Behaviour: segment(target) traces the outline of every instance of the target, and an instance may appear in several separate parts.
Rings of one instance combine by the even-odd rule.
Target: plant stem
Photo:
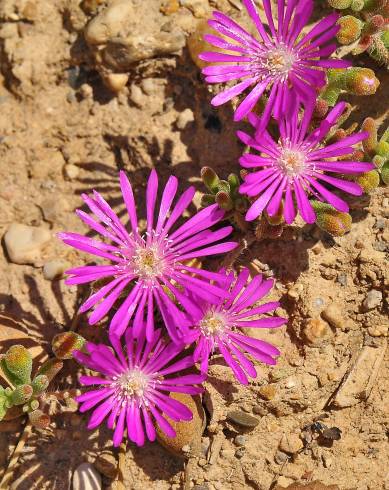
[[[32,424],[28,421],[25,426],[20,438],[15,448],[6,470],[0,483],[0,490],[9,490],[9,484],[21,453],[23,450],[25,444],[30,436],[32,432]]]

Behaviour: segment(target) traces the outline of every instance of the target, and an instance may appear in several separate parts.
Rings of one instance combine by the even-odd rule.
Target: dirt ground
[[[54,235],[60,230],[86,231],[72,211],[81,206],[80,194],[96,189],[119,211],[123,211],[118,184],[118,169],[125,169],[133,182],[141,205],[149,169],[154,166],[164,181],[172,173],[178,177],[183,189],[191,182],[204,192],[199,175],[201,166],[210,165],[224,178],[236,168],[242,149],[235,136],[238,126],[232,122],[232,108],[227,105],[215,110],[209,105],[211,95],[185,45],[175,53],[166,53],[134,64],[126,87],[116,96],[103,85],[99,68],[83,38],[84,27],[105,2],[70,0],[1,0],[0,13],[0,237],[16,222],[49,230],[52,237],[30,266],[12,263],[3,245],[0,252],[0,352],[15,338],[30,336],[30,342],[49,354],[51,339],[70,323],[84,290],[65,286],[62,279],[47,280],[42,272],[45,264],[58,259],[76,266],[87,257],[61,244]],[[247,387],[239,386],[219,359],[212,364],[204,402],[209,420],[202,439],[202,453],[188,471],[191,486],[198,490],[267,489],[318,480],[327,485],[338,485],[340,489],[375,490],[389,488],[388,404],[389,382],[386,359],[388,270],[385,260],[389,241],[389,192],[382,186],[370,196],[353,201],[353,228],[345,237],[333,239],[314,226],[300,226],[286,239],[258,242],[243,254],[237,265],[253,263],[265,274],[277,280],[271,296],[281,300],[280,314],[290,317],[287,325],[272,332],[260,331],[261,338],[268,339],[283,352],[278,364],[273,369],[260,365],[258,378]],[[35,432],[25,446],[11,485],[12,490],[49,489],[63,490],[71,488],[72,474],[82,461],[93,463],[104,448],[111,452],[110,432],[104,428],[90,433],[86,428],[87,415],[77,415],[75,403],[67,402],[55,416],[49,429]],[[133,0],[136,15],[130,18],[135,30],[146,29],[150,36],[173,32],[178,45],[194,31],[213,6],[240,18],[239,2],[226,0],[169,1]],[[125,489],[182,489],[184,460],[171,455],[157,443],[138,448],[129,442],[124,469]],[[388,98],[389,75],[384,69],[376,69],[381,85],[375,96],[351,99],[356,106],[353,118],[359,122],[368,115],[382,120]],[[0,476],[20,435],[22,420],[0,422]],[[305,428],[318,419],[327,426],[341,429],[341,438],[332,442]],[[247,431],[225,419],[235,409],[257,418],[258,426]],[[53,387],[63,390],[75,385],[78,367],[69,361]],[[103,337],[104,325],[87,328],[85,318],[79,319],[78,330],[90,339]],[[363,301],[371,290],[382,292],[381,300],[368,310]],[[103,488],[116,488],[109,478],[103,475]],[[359,57],[358,66],[370,65],[367,58]],[[285,449],[285,438],[295,447]],[[318,7],[315,18],[325,11]]]

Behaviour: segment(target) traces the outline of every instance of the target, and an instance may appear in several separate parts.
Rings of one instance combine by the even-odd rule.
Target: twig
[[[4,474],[0,484],[0,490],[9,490],[9,484],[21,453],[23,450],[25,444],[30,436],[32,432],[32,426],[30,422],[27,422],[25,426],[22,434],[15,448],[7,468]]]

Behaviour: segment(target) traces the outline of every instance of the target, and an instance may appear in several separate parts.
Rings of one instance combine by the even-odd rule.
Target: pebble
[[[156,79],[152,78],[146,78],[141,81],[141,87],[144,93],[149,96],[154,94],[159,90],[160,86],[159,82]]]
[[[44,278],[48,280],[53,280],[62,277],[65,271],[70,268],[71,264],[64,260],[60,259],[56,259],[45,263],[43,267],[43,274]]]
[[[109,451],[104,451],[98,455],[94,463],[95,466],[98,471],[105,476],[111,479],[117,478],[118,470],[118,463],[114,455]]]
[[[88,463],[83,463],[78,466],[74,472],[73,476],[72,489],[75,490],[102,490],[102,483],[100,475],[92,464]]]
[[[270,400],[274,399],[274,398],[276,394],[276,387],[274,384],[270,384],[268,385],[260,386],[259,391],[260,396],[266,400],[270,401]]]
[[[51,233],[47,229],[29,226],[17,223],[12,223],[9,227],[4,237],[4,241],[7,252],[11,262],[18,264],[35,264],[41,257],[41,252],[45,244],[51,240]]]
[[[235,453],[235,457],[239,459],[240,459],[244,456],[245,452],[245,447],[241,447],[237,449]]]
[[[203,18],[207,16],[209,12],[209,8],[208,1],[206,0],[180,0],[180,5],[189,9],[193,14],[196,18]]]
[[[337,282],[343,286],[347,286],[347,275],[343,273],[339,273],[337,277]]]
[[[258,419],[244,412],[239,410],[234,410],[236,411],[232,411],[227,414],[227,420],[245,428],[254,428],[258,425],[259,421]]]
[[[115,93],[118,93],[124,89],[128,81],[129,77],[129,75],[125,73],[112,73],[105,75],[103,78],[104,83],[109,90]]]
[[[178,129],[183,130],[187,125],[188,124],[194,121],[194,114],[192,110],[188,108],[179,114],[176,121],[176,125]]]
[[[303,443],[301,439],[299,438],[297,434],[284,434],[281,439],[280,443],[279,444],[279,449],[283,452],[289,454],[294,454],[296,453],[303,448]]]
[[[345,320],[344,320],[342,312],[343,309],[339,304],[335,303],[331,303],[321,314],[322,318],[326,320],[331,325],[336,328],[340,328],[340,329],[344,328],[345,324]]]
[[[72,180],[76,179],[78,177],[79,173],[79,167],[73,164],[66,164],[63,169],[64,174],[67,179]]]
[[[368,311],[373,309],[377,307],[381,304],[383,296],[381,291],[372,289],[374,290],[369,291],[365,299],[362,304],[363,311]]]
[[[307,341],[311,344],[317,344],[324,340],[324,339],[330,335],[331,331],[327,323],[318,318],[314,319],[309,319],[304,329],[304,335]]]
[[[372,337],[376,337],[387,336],[388,332],[388,325],[386,325],[382,324],[382,325],[375,326],[371,326],[368,328],[368,332]]]
[[[138,85],[132,84],[130,88],[130,99],[137,107],[142,108],[146,101],[146,99],[141,89]]]
[[[288,455],[283,452],[279,451],[277,451],[275,455],[274,460],[278,465],[282,465],[286,463],[287,462],[289,458]]]
[[[241,446],[241,447],[245,446],[246,442],[246,440],[245,436],[241,435],[237,435],[234,440],[234,442],[237,446]]]

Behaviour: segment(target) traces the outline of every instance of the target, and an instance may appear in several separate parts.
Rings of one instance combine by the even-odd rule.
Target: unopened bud
[[[55,356],[59,359],[71,359],[73,351],[82,349],[85,342],[85,339],[80,335],[72,331],[61,333],[55,336],[52,341],[52,349]]]
[[[10,347],[4,356],[1,362],[4,372],[13,384],[22,384],[29,383],[31,379],[32,363],[32,358],[30,353],[23,345],[15,345]]]
[[[385,185],[389,185],[389,161],[388,161],[386,162],[385,162],[381,169],[381,178]]]
[[[377,143],[377,126],[373,118],[369,117],[363,121],[362,126],[362,131],[368,131],[369,135],[362,143],[363,148],[366,153],[371,156],[374,155],[376,149]]]
[[[389,157],[389,142],[381,140],[377,145],[376,149],[376,153],[381,156],[385,157]]]
[[[24,405],[30,399],[33,394],[33,389],[31,385],[27,384],[23,384],[16,387],[13,391],[10,397],[10,399],[13,405]]]
[[[355,12],[357,12],[361,11],[364,7],[364,0],[352,0],[350,5],[351,9]]]
[[[31,385],[33,389],[34,395],[38,395],[42,393],[42,392],[46,390],[49,384],[49,380],[47,376],[45,375],[39,375],[34,378],[34,379],[31,384]]]
[[[370,192],[378,187],[380,178],[377,170],[372,170],[372,171],[364,173],[358,175],[355,180],[362,188],[365,193],[370,193]]]
[[[352,0],[328,0],[329,5],[334,8],[337,9],[346,9],[350,7],[352,2]]]
[[[219,191],[216,195],[216,202],[219,206],[221,208],[227,211],[229,211],[233,209],[233,202],[231,198],[227,192],[223,191]]]
[[[317,218],[315,223],[322,229],[333,236],[339,237],[350,231],[352,222],[352,218],[348,213],[340,212],[328,204],[317,201],[311,201],[312,206],[316,213]]]
[[[354,95],[372,95],[376,93],[376,91],[380,84],[379,80],[376,77],[374,71],[368,68],[350,68],[345,71],[345,84],[348,91]]]
[[[209,167],[202,167],[201,172],[201,177],[205,185],[211,192],[215,193],[217,192],[217,188],[220,181],[219,177],[217,175],[213,169]]]
[[[360,37],[363,25],[362,21],[351,15],[347,15],[340,18],[338,22],[340,29],[337,34],[337,39],[340,44],[344,45],[348,45],[356,41]]]

